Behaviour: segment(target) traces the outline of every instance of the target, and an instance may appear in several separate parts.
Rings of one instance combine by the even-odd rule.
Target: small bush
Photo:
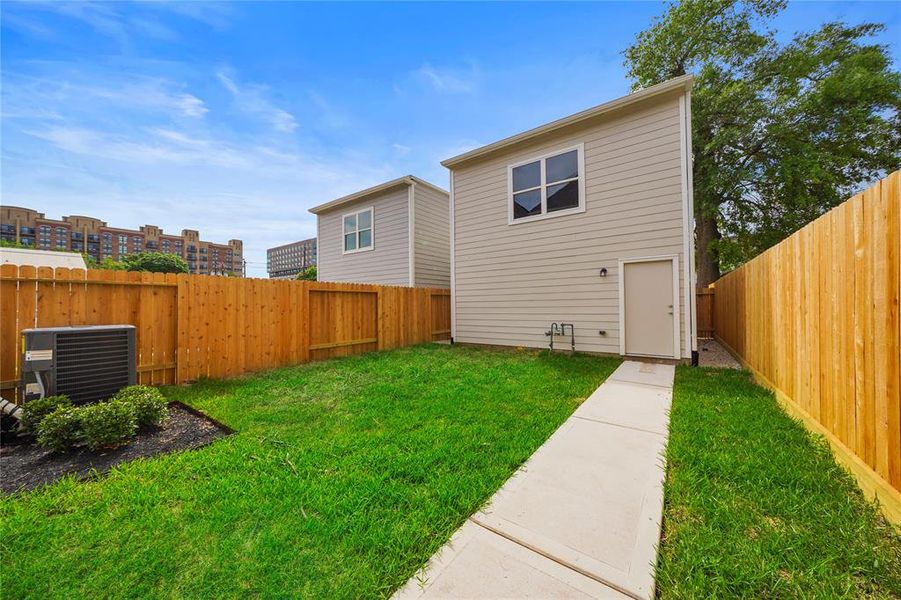
[[[36,433],[42,420],[47,416],[60,408],[66,407],[71,408],[72,404],[68,397],[60,395],[41,398],[29,401],[24,404],[22,408],[22,415],[20,421],[20,425],[22,429],[29,432]]]
[[[123,389],[115,395],[113,399],[128,403],[133,406],[138,427],[163,424],[168,415],[167,401],[157,388],[144,385],[135,385]]]
[[[70,404],[60,406],[52,412],[44,416],[37,427],[37,444],[42,447],[59,452],[71,449],[79,439],[80,429],[79,409],[73,408]]]
[[[129,403],[118,400],[109,401],[85,406],[77,410],[82,433],[88,446],[92,450],[115,447],[121,445],[130,437],[134,435],[137,429],[137,422],[134,407]]]

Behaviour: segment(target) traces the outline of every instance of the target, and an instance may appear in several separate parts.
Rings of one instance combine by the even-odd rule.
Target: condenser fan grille
[[[56,369],[56,394],[65,394],[75,404],[98,401],[109,397],[122,388],[129,385],[131,356],[129,350],[129,332],[125,330],[103,330],[99,331],[77,331],[56,334],[55,343]]]

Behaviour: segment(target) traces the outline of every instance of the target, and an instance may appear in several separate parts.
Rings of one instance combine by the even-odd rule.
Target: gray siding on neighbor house
[[[371,283],[395,285],[409,285],[409,256],[408,185],[400,185],[383,192],[347,203],[318,215],[318,279],[322,281]],[[342,216],[363,209],[373,206],[373,251],[343,254]]]
[[[455,341],[533,347],[547,347],[550,322],[574,322],[577,350],[611,353],[620,352],[619,311],[619,259],[672,254],[679,256],[680,349],[683,357],[691,355],[685,339],[685,320],[684,239],[679,92],[652,99],[540,137],[459,165],[453,168],[455,264]],[[507,165],[584,142],[586,212],[509,225]],[[600,268],[609,270],[605,279],[599,276]]]
[[[416,185],[414,194],[414,237],[415,241],[414,266],[415,286],[450,288],[450,235],[449,212],[449,195],[423,185]]]

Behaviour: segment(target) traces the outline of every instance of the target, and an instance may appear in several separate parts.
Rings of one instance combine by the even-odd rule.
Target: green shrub
[[[41,398],[29,401],[24,404],[22,408],[22,415],[20,421],[20,425],[22,429],[29,432],[36,433],[42,420],[47,416],[62,407],[71,407],[72,405],[68,397],[60,395]]]
[[[70,404],[60,406],[52,412],[44,416],[37,427],[37,444],[41,447],[60,452],[71,449],[79,439],[80,431],[80,421],[79,417],[80,409],[73,408]]]
[[[138,427],[163,424],[168,415],[167,402],[159,390],[153,387],[144,385],[135,385],[120,390],[112,399],[130,403],[133,407]]]
[[[83,436],[88,446],[92,450],[115,447],[122,444],[129,438],[134,435],[137,429],[137,422],[134,408],[130,403],[119,400],[112,400],[89,405],[77,409],[78,418]]]

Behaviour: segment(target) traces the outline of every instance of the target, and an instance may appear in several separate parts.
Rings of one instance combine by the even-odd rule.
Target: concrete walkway
[[[674,366],[626,361],[602,384],[493,497],[485,509],[473,515],[409,582],[396,593],[394,598],[654,598],[653,574],[662,514],[665,447],[674,373]]]

